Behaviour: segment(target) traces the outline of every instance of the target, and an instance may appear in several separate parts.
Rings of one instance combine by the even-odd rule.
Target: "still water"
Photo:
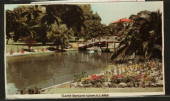
[[[19,56],[7,57],[7,70],[6,68],[8,94],[11,94],[16,93],[17,89],[20,89],[34,87],[43,88],[51,86],[65,82],[73,80],[74,75],[77,74],[84,72],[88,72],[86,73],[89,74],[98,73],[105,69],[105,67],[109,64],[110,60],[111,54],[107,53],[89,53],[74,51],[69,51],[71,52],[56,53],[52,53],[40,55],[24,56]]]

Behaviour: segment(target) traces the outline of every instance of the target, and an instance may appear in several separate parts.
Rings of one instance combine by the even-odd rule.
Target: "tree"
[[[162,30],[162,23],[161,14],[159,11],[155,12],[146,11],[142,11],[135,15],[130,16],[130,20],[131,18],[133,21],[128,27],[124,28],[123,34],[124,36],[120,43],[117,51],[113,53],[112,59],[116,61],[123,61],[128,59],[133,55],[134,55],[133,59],[139,57],[140,60],[147,59],[157,58],[160,59],[162,58]]]
[[[12,32],[14,32],[14,30],[13,26],[15,23],[15,18],[16,20],[14,13],[12,11],[8,10],[6,12],[6,36],[7,42],[6,42],[8,45],[8,40],[12,38],[13,34],[12,36]]]
[[[38,24],[41,18],[42,10],[41,12],[38,8],[38,6],[20,6],[22,7],[15,8],[13,11],[7,10],[6,16],[7,22],[6,22],[8,27],[7,28],[6,30],[7,34],[6,32],[7,37],[12,38],[13,38],[14,41],[18,41],[20,38],[22,41],[22,38],[27,37],[28,37],[28,36],[33,38],[35,36],[36,32],[34,29],[34,25]],[[13,37],[11,37],[10,33],[14,33]]]
[[[75,32],[80,31],[82,26],[83,26],[84,18],[83,20],[82,9],[77,5],[48,5],[44,6],[46,7],[46,14],[42,19],[42,23],[46,23],[49,27],[52,24],[56,23],[57,24],[61,24],[59,23],[67,24],[65,25],[69,28],[72,28]]]
[[[81,7],[83,11],[84,23],[84,27],[82,33],[81,33],[77,36],[85,38],[86,40],[99,37],[100,39],[100,36],[103,34],[103,30],[104,26],[105,25],[101,24],[101,20],[100,16],[96,13],[92,12],[91,7],[90,5],[80,5],[80,7]]]
[[[61,24],[57,25],[58,24],[52,24],[51,27],[52,28],[48,33],[47,31],[47,36],[49,40],[52,40],[54,44],[55,44],[57,49],[59,49],[60,46],[62,51],[68,44],[69,40],[69,39],[72,35],[73,33],[72,29],[68,29],[66,25],[65,24]]]
[[[83,21],[84,21],[81,8],[79,6],[75,5],[46,5],[46,12],[45,16],[42,17],[41,21],[41,25],[44,25],[47,29],[47,35],[49,39],[49,40],[53,40],[54,43],[57,47],[58,49],[58,46],[61,46],[62,49],[66,46],[69,40],[74,33],[77,33],[81,31],[81,27],[83,26]]]

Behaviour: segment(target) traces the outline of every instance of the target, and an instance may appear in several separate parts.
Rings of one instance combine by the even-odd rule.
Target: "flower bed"
[[[76,76],[77,78],[71,83],[71,87],[84,87],[82,88],[89,87],[111,87],[115,88],[134,87],[162,87],[163,85],[163,80],[162,67],[162,63],[158,61],[154,60],[136,64],[128,64],[113,66],[112,69],[110,69],[104,72],[99,74],[88,75],[85,73],[80,74],[82,75]]]

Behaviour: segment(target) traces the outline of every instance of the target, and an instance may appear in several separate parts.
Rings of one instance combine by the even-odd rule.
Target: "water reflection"
[[[32,87],[37,87],[41,88],[48,87],[53,85],[58,84],[72,80],[74,75],[75,74],[83,72],[87,72],[88,74],[97,73],[101,71],[109,62],[111,54],[105,53],[100,54],[96,53],[90,54],[82,52],[73,51],[69,52],[60,53],[41,55],[27,56],[7,57],[7,83],[10,84],[10,83],[14,84],[17,89],[22,89]]]

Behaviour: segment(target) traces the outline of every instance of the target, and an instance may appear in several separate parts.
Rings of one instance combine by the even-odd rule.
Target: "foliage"
[[[155,12],[146,11],[142,11],[135,15],[130,16],[130,20],[131,19],[134,21],[129,24],[126,26],[120,28],[122,29],[118,32],[121,32],[122,36],[122,38],[118,48],[116,52],[113,54],[112,59],[116,61],[124,61],[131,58],[134,59],[146,59],[157,58],[161,59],[162,55],[162,31],[161,14],[159,11]]]
[[[38,9],[38,6],[20,6],[22,7],[15,8],[13,11],[7,10],[6,15],[7,15],[6,20],[7,18],[6,24],[7,22],[7,27],[6,32],[7,38],[12,38],[14,41],[23,40],[23,41],[27,39],[31,39],[29,38],[34,39],[36,32],[35,34],[34,25],[35,25],[39,23],[41,17],[40,14],[41,13],[43,12]]]
[[[12,39],[15,41],[23,41],[26,39],[30,40],[28,39],[34,40],[38,42],[42,42],[44,44],[47,42],[53,42],[57,47],[61,46],[61,48],[63,48],[68,45],[68,41],[73,37],[78,37],[87,38],[85,37],[91,38],[95,37],[102,32],[99,30],[101,30],[103,26],[100,22],[101,20],[98,14],[94,14],[92,13],[90,5],[43,5],[41,6],[22,6],[17,8],[12,11],[8,10],[6,11],[7,19],[7,31],[6,36],[7,34],[7,39]]]
[[[86,39],[90,39],[100,37],[102,34],[103,36],[103,30],[104,32],[103,27],[104,29],[105,25],[101,24],[101,19],[99,15],[98,14],[98,13],[93,14],[93,11],[92,13],[90,5],[82,5],[79,7],[81,7],[83,11],[84,21],[84,27],[82,31],[83,31],[82,35],[78,35],[81,36],[82,36]]]
[[[79,74],[75,74],[74,77],[74,82],[80,82],[82,78],[83,78],[87,77],[87,73],[85,72],[83,72]]]
[[[82,14],[81,8],[80,10],[79,6],[73,5],[47,5],[46,8],[46,14],[41,20],[41,24],[46,26],[45,27],[48,29],[46,32],[47,39],[51,41],[56,45],[56,46],[58,50],[60,45],[62,50],[63,49],[68,45],[69,38],[70,39],[73,35],[73,34],[80,30],[81,25],[83,25],[82,23],[83,21],[81,13]]]

